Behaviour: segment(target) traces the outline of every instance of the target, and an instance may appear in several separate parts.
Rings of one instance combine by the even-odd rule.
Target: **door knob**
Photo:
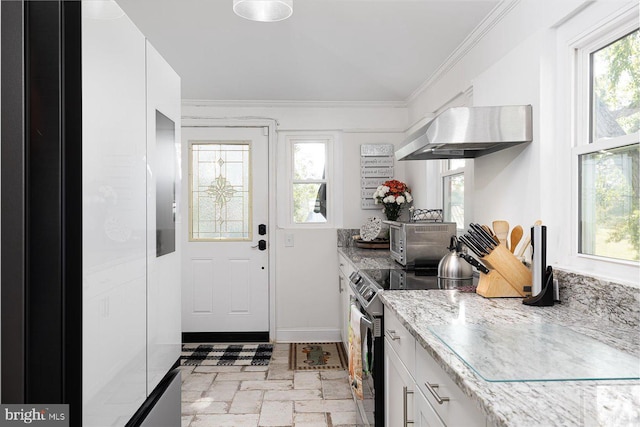
[[[259,240],[258,244],[251,247],[252,248],[257,248],[262,251],[266,250],[267,246],[267,242],[264,240]]]

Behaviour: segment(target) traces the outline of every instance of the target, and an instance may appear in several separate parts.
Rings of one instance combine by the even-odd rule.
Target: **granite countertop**
[[[487,417],[489,425],[504,426],[623,426],[640,425],[640,381],[618,380],[586,381],[570,381],[488,382],[479,376],[430,330],[429,326],[448,325],[515,325],[542,324],[558,325],[587,336],[617,349],[636,356],[640,355],[640,336],[636,327],[630,327],[594,319],[559,305],[551,307],[532,307],[523,305],[520,299],[510,299],[504,298],[486,299],[475,294],[441,290],[443,291],[384,291],[381,296],[386,310],[393,312],[416,339],[465,393],[472,398]],[[506,342],[500,354],[493,355],[493,363],[507,365],[513,362],[514,353]]]
[[[339,247],[337,252],[341,253],[349,259],[356,269],[398,269],[402,267],[391,258],[389,250],[381,249],[365,249],[353,247]]]
[[[521,299],[505,298],[486,299],[476,294],[446,290],[432,291],[405,290],[382,292],[381,297],[386,309],[393,312],[421,345],[463,391],[467,395],[472,398],[487,418],[489,426],[640,426],[640,381],[619,380],[577,381],[490,382],[483,379],[434,334],[428,327],[452,325],[515,325],[542,324],[557,325],[587,336],[636,357],[640,356],[640,331],[636,323],[613,322],[601,316],[570,309],[567,305],[557,304],[551,307],[532,307],[523,305]],[[389,250],[374,250],[339,246],[338,251],[348,258],[356,269],[375,268],[401,268],[390,258]],[[510,364],[514,355],[507,342],[503,351],[495,356],[495,363]],[[611,304],[610,309],[615,311],[617,304]]]

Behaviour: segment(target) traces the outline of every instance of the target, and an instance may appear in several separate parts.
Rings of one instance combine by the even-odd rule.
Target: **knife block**
[[[531,291],[525,291],[525,287],[531,287],[532,281],[532,272],[525,266],[508,250],[504,244],[500,244],[487,255],[481,258],[484,264],[492,270],[488,275],[481,274],[480,280],[477,293],[486,297],[523,297],[531,295]]]
[[[525,297],[525,292],[521,293],[515,288],[496,270],[491,270],[488,274],[480,273],[480,279],[476,289],[476,293],[486,298],[518,297]]]

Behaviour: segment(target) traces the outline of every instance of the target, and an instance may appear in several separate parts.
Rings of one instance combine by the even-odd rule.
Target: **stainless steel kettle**
[[[438,266],[438,284],[441,289],[454,289],[458,287],[472,285],[473,279],[473,267],[458,255],[460,251],[460,243],[455,235],[451,235],[450,246],[447,248],[451,251],[441,259]]]

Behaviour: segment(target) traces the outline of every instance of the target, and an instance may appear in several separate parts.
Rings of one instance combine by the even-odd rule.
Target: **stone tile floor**
[[[348,382],[347,370],[307,371],[289,371],[289,344],[275,344],[269,366],[182,366],[182,427],[221,427],[225,426],[242,427],[292,426],[301,427],[351,427],[356,425],[356,408]]]

